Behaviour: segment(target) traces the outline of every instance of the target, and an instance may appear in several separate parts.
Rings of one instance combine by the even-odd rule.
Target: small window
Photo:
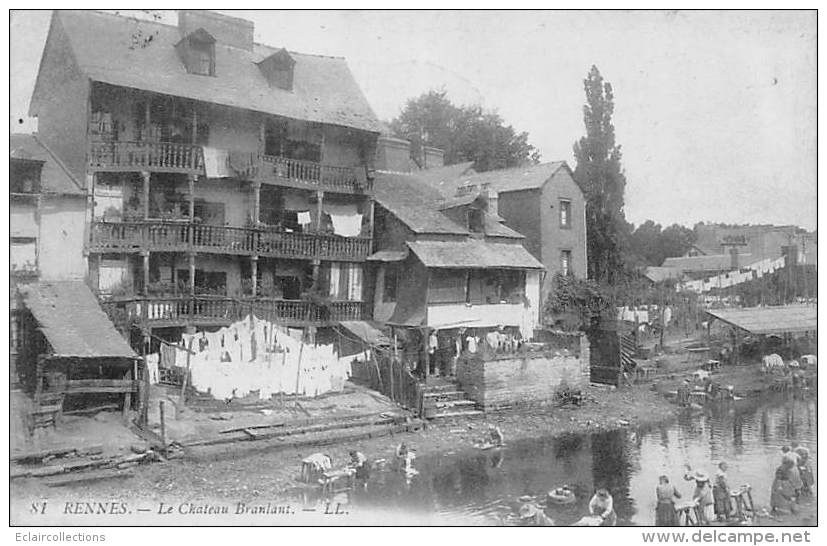
[[[571,250],[562,250],[560,259],[561,271],[561,275],[568,276],[571,272]]]
[[[399,270],[398,266],[394,264],[390,264],[385,266],[384,273],[383,302],[388,303],[397,302],[397,297]]]
[[[559,204],[560,206],[560,227],[568,229],[571,228],[571,201],[567,200],[560,200]]]
[[[467,209],[467,227],[470,231],[474,232],[479,233],[484,231],[484,214],[482,210],[478,209]]]

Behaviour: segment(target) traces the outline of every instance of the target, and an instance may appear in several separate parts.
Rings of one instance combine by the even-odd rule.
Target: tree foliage
[[[401,114],[389,123],[394,136],[411,141],[411,156],[416,162],[422,155],[422,146],[429,146],[443,149],[445,165],[469,161],[474,161],[473,168],[479,172],[516,166],[528,162],[539,162],[539,153],[528,141],[528,132],[518,132],[510,125],[506,125],[503,119],[494,111],[485,111],[479,106],[456,106],[446,97],[447,92],[443,90],[432,90],[416,98],[409,99]]]
[[[565,330],[585,330],[612,310],[614,306],[613,297],[607,290],[593,281],[578,278],[571,275],[562,275],[558,273],[553,277],[553,288],[549,293],[543,307],[543,324]]]
[[[604,81],[596,66],[592,66],[584,82],[586,102],[583,108],[586,135],[573,145],[576,162],[574,177],[585,194],[588,237],[589,278],[599,282],[613,284],[623,275],[624,265],[622,249],[629,235],[623,210],[626,179],[621,167],[621,147],[616,144],[612,116],[614,108],[614,97],[611,84]]]
[[[683,256],[696,241],[696,234],[694,230],[678,224],[674,224],[665,228],[651,220],[648,220],[632,231],[629,239],[628,252],[642,265],[660,266],[667,257]]]

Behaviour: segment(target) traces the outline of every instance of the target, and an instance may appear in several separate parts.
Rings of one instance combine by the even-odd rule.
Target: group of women
[[[782,446],[782,462],[776,470],[771,490],[770,502],[773,514],[795,512],[795,505],[802,497],[811,495],[814,478],[808,449],[794,441],[790,446]],[[728,482],[727,474],[728,466],[726,462],[721,461],[712,481],[704,471],[694,470],[687,464],[684,479],[695,482],[695,488],[692,495],[693,506],[698,508],[697,512],[700,525],[709,525],[714,521],[725,522],[733,516],[733,495]],[[666,475],[661,475],[656,490],[656,526],[680,526],[676,505],[681,498],[681,494]]]

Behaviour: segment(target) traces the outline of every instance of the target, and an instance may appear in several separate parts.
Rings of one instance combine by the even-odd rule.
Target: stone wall
[[[506,407],[540,406],[552,402],[555,393],[563,383],[573,388],[581,388],[587,386],[589,381],[589,356],[588,343],[582,336],[580,356],[566,355],[540,354],[534,355],[530,354],[486,360],[474,355],[464,355],[459,358],[457,365],[457,380],[470,399],[474,400],[483,409],[488,411]]]

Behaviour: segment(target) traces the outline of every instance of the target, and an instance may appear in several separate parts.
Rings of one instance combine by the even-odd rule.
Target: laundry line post
[[[186,364],[186,370],[182,381],[182,385],[179,400],[179,406],[184,407],[186,403],[186,399],[185,395],[191,366],[192,346],[194,338],[194,333],[193,336],[189,339],[187,347]]]
[[[297,365],[296,385],[294,401],[296,406],[298,406],[299,391],[300,383],[301,368],[303,349],[304,345],[304,341],[302,339],[300,346]]]

